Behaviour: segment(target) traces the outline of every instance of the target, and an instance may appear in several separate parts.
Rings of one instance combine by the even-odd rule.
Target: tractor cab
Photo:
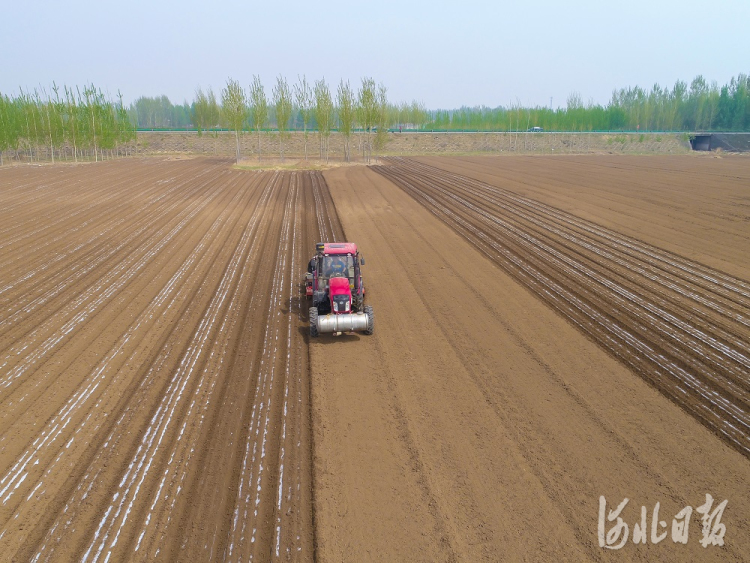
[[[323,255],[320,260],[319,279],[327,282],[332,278],[347,278],[350,282],[351,289],[354,289],[354,283],[358,276],[356,275],[359,269],[358,264],[355,265],[355,257],[350,254],[345,255],[341,254],[334,254],[330,255]]]
[[[351,310],[356,311],[361,310],[364,300],[364,289],[360,267],[364,262],[358,251],[356,244],[345,242],[339,243],[317,243],[316,248],[316,255],[309,261],[305,282],[306,296],[312,297],[313,305],[317,306],[324,314],[333,311],[333,293],[341,294],[343,280],[346,280],[351,301]],[[331,283],[334,279],[338,280],[335,292],[331,293]]]

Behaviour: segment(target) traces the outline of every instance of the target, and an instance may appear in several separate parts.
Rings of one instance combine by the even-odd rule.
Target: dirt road
[[[743,457],[598,345],[495,264],[489,257],[393,182],[371,170],[357,168],[325,173],[348,239],[357,240],[366,257],[368,298],[375,308],[377,323],[375,336],[327,338],[311,344],[314,416],[316,536],[320,561],[407,561],[628,560],[743,559],[750,551],[750,504],[747,497],[750,466]],[[630,498],[621,515],[632,533],[645,505],[650,528],[656,503],[667,532],[679,510],[704,504],[706,493],[729,502],[723,520],[727,528],[727,546],[702,548],[699,516],[693,511],[688,545],[674,543],[670,537],[660,543],[632,544],[610,554],[597,543],[599,497],[605,496],[608,511]],[[437,190],[435,177],[418,188]],[[461,207],[454,201],[448,209],[456,214]]]
[[[315,242],[340,232],[324,182],[318,173],[253,173],[233,171],[226,161],[142,161],[73,167],[21,168],[0,171],[1,224],[0,272],[0,560],[184,560],[311,560],[313,553],[310,458],[308,354],[304,336],[306,309],[299,296],[299,277]]]

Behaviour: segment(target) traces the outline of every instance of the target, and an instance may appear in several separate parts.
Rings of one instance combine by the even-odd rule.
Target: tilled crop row
[[[308,356],[304,328],[307,312],[299,278],[315,242],[344,236],[322,174],[314,172],[244,172],[231,170],[223,160],[96,164],[97,176],[87,167],[7,170],[0,178],[2,225],[9,225],[0,256],[9,266],[0,278],[0,553],[17,560],[269,560],[312,560],[313,550]]]
[[[626,236],[540,202],[485,183],[410,160],[390,159],[387,165],[374,168],[382,175],[390,179],[611,353],[623,361],[745,455],[750,455],[750,357],[750,283]]]

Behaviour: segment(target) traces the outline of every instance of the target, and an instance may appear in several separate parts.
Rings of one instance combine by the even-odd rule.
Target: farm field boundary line
[[[406,159],[388,159],[387,164],[373,169],[396,184],[579,328],[746,456],[750,456],[750,390],[746,375],[750,370],[750,283],[625,236],[542,203],[466,177]]]
[[[388,134],[383,154],[409,156],[477,154],[492,155],[545,154],[551,155],[593,153],[638,154],[691,154],[690,144],[678,134],[632,134],[582,133],[464,132],[392,132]],[[236,147],[234,135],[229,132],[198,136],[196,132],[169,132],[145,131],[138,134],[138,154],[144,155],[189,154],[229,157],[235,155]],[[283,145],[286,157],[303,158],[305,154],[305,137],[302,131],[288,131]],[[278,132],[268,132],[262,135],[262,156],[278,155],[280,150]],[[344,160],[344,135],[337,132],[331,132],[329,157]],[[247,158],[258,158],[258,140],[250,135],[240,137],[241,154]],[[355,150],[352,154],[356,160],[363,155]],[[354,133],[354,140],[359,141],[360,133]]]

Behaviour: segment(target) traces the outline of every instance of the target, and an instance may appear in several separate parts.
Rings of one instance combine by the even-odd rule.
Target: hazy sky
[[[279,73],[293,83],[303,73],[310,79],[325,77],[333,89],[342,77],[357,86],[364,75],[386,84],[390,101],[420,100],[430,109],[480,105],[496,106],[518,101],[527,105],[563,105],[571,91],[579,91],[583,100],[607,103],[614,88],[638,85],[649,89],[656,82],[671,86],[678,78],[689,82],[698,74],[722,84],[740,73],[750,73],[750,0],[710,1],[604,1],[426,2],[383,0],[371,2],[290,0],[283,2],[164,0],[129,0],[125,2],[39,0],[32,2],[2,0],[0,92],[58,84],[79,85],[91,82],[114,96],[119,88],[128,104],[141,95],[167,95],[173,103],[192,100],[197,86],[212,86],[218,95],[229,76],[248,86],[256,73],[262,78],[268,95]]]

